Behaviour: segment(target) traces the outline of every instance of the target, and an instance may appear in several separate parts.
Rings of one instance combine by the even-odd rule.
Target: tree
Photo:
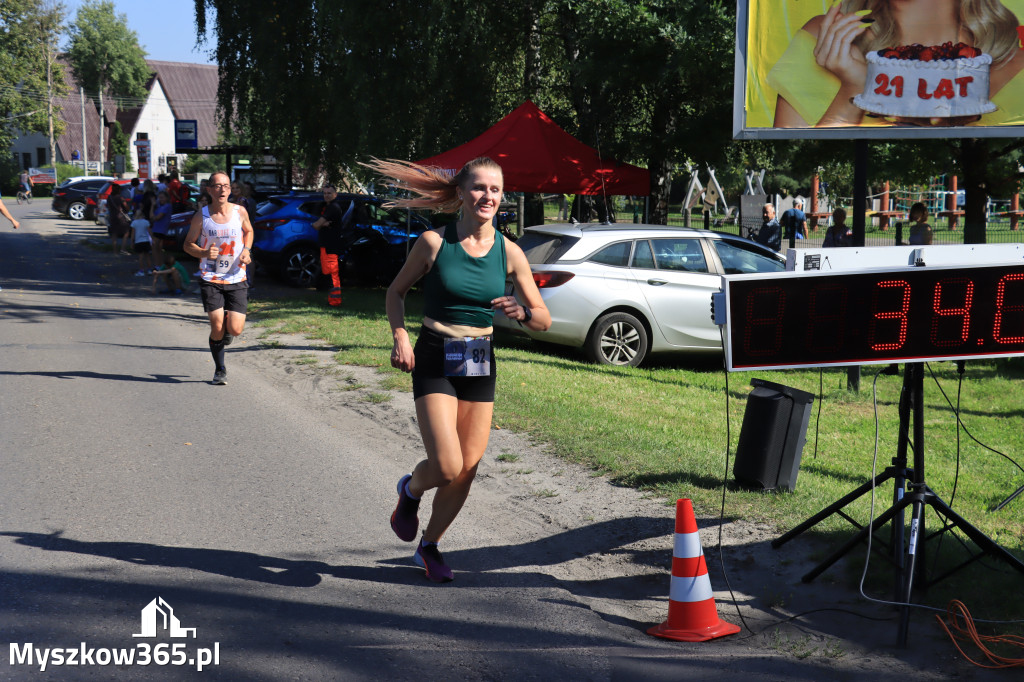
[[[196,0],[197,28],[204,34],[208,12],[217,37],[216,56],[221,68],[220,105],[227,119],[256,146],[269,146],[277,156],[332,173],[366,155],[418,158],[441,152],[476,135],[530,97],[561,126],[608,157],[647,164],[652,171],[652,191],[658,199],[654,220],[665,221],[672,170],[680,161],[721,159],[730,140],[734,4],[725,0],[510,0],[501,4],[461,0],[391,0],[370,6],[355,0],[315,0],[297,7],[275,0]]]
[[[53,99],[47,95],[47,73],[51,74],[54,81],[54,92],[60,93],[63,86],[62,73],[58,64],[48,69],[47,57],[59,31],[59,6],[48,6],[41,0],[3,0],[0,4],[0,85],[0,127],[0,149],[7,150],[18,132],[47,132],[47,102]],[[58,124],[56,134],[62,132]]]
[[[143,98],[146,94],[146,84],[152,75],[145,61],[145,53],[139,45],[137,34],[128,27],[126,14],[117,14],[114,4],[109,0],[86,0],[80,7],[69,30],[70,46],[67,54],[76,78],[86,88],[96,88],[101,120],[105,122],[104,100],[108,94],[117,97]],[[101,125],[100,136],[100,162],[105,161],[103,131]]]

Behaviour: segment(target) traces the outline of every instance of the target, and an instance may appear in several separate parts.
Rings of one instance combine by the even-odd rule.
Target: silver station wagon
[[[517,243],[524,251],[553,322],[548,331],[532,331],[496,312],[495,327],[522,333],[542,342],[582,348],[591,361],[603,364],[637,366],[655,352],[721,353],[721,335],[710,314],[711,293],[720,289],[720,275],[784,271],[785,257],[749,240],[727,234],[687,228],[630,224],[557,224],[527,228]]]

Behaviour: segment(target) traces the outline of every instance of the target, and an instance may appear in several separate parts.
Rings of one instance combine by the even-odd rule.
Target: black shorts
[[[150,242],[135,242],[133,248],[134,252],[138,254],[151,253],[152,247]]]
[[[230,284],[217,284],[201,280],[200,285],[200,291],[203,303],[204,311],[208,313],[223,308],[229,311],[243,314],[247,314],[248,281]]]
[[[461,400],[473,402],[493,402],[495,393],[496,369],[493,342],[491,346],[490,375],[469,377],[445,376],[443,350],[445,337],[423,326],[415,346],[415,366],[412,373],[414,399],[425,395],[441,393]]]

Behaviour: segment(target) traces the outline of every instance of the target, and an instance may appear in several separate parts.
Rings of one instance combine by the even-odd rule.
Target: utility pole
[[[50,162],[56,169],[56,154],[53,117],[53,102],[52,79],[53,53],[52,45],[48,37],[47,44],[46,64],[47,66],[47,105],[48,131],[50,154]]]
[[[104,171],[103,167],[105,158],[104,149],[105,116],[104,105],[104,90],[102,80],[99,89],[99,124],[98,128],[99,136],[99,174],[102,175]]]
[[[83,168],[83,175],[88,175],[88,157],[86,131],[85,110],[85,102],[84,87],[80,86],[80,101],[81,113],[82,141],[83,147],[82,152]]]

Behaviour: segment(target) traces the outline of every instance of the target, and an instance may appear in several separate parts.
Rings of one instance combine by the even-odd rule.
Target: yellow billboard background
[[[776,101],[779,93],[768,84],[768,73],[787,49],[795,35],[810,19],[826,13],[832,4],[832,0],[748,0],[748,23],[745,103],[745,128],[773,128]],[[1002,4],[1017,16],[1019,22],[1024,26],[1024,0],[1002,0]],[[1005,125],[1024,125],[1024,110],[1015,113],[1012,121],[1005,121]],[[834,78],[830,73],[825,78]]]

